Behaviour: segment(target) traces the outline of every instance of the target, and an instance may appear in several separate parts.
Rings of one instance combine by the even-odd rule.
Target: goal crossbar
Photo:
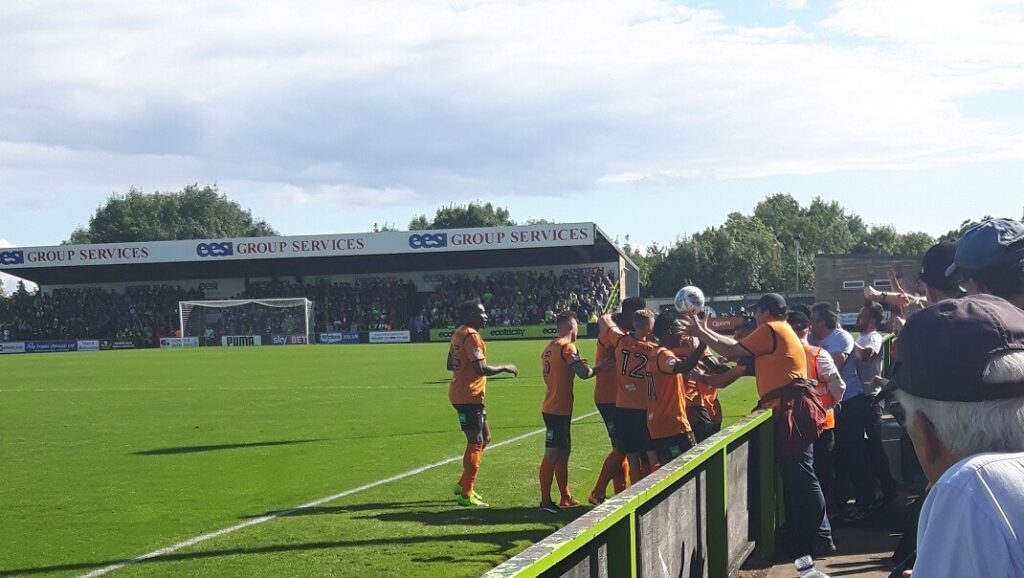
[[[281,309],[286,308],[302,308],[304,320],[304,332],[308,338],[312,340],[312,316],[313,302],[304,296],[296,298],[275,298],[241,299],[203,300],[179,301],[179,326],[184,335],[189,319],[196,308],[224,309],[253,305],[264,307]]]

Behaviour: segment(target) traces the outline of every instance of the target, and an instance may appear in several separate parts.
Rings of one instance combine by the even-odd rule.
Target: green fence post
[[[636,514],[634,510],[606,531],[607,544],[608,577],[638,578],[638,560],[637,556],[638,550],[636,526]]]
[[[712,578],[727,578],[729,562],[728,525],[728,478],[727,447],[724,447],[706,462],[707,496],[707,547],[708,575]]]
[[[756,438],[758,447],[757,468],[758,473],[757,492],[759,526],[757,540],[757,550],[764,559],[771,559],[774,555],[777,505],[780,501],[777,496],[777,471],[775,466],[773,421],[769,419],[758,426]]]

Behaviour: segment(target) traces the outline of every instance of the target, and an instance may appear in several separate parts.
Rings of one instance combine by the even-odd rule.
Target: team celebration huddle
[[[568,478],[574,379],[595,379],[594,401],[607,429],[611,446],[586,501],[595,506],[628,487],[722,429],[722,410],[717,391],[748,375],[755,379],[759,408],[773,411],[776,462],[782,483],[784,549],[792,558],[827,555],[837,550],[831,521],[859,523],[890,502],[898,491],[882,448],[880,425],[883,413],[895,415],[912,442],[928,486],[917,530],[917,549],[903,565],[921,576],[1024,576],[1024,371],[1024,223],[1007,219],[990,219],[967,231],[957,243],[940,242],[925,254],[914,286],[906,289],[894,275],[889,293],[865,289],[865,303],[856,316],[856,338],[841,327],[838,312],[827,303],[789,306],[781,294],[767,293],[756,302],[752,316],[729,337],[710,329],[701,291],[693,286],[680,289],[673,308],[653,313],[641,297],[624,298],[619,312],[598,317],[599,334],[592,366],[576,347],[578,321],[571,311],[556,315],[557,335],[540,353],[546,390],[542,405],[546,439],[539,470],[540,508],[551,513],[581,505],[570,489]],[[451,339],[447,366],[453,373],[449,395],[467,440],[462,477],[454,490],[461,506],[488,507],[475,487],[482,454],[490,439],[484,402],[486,377],[502,373],[519,374],[515,365],[490,365],[478,330],[488,322],[482,304],[471,300],[460,307],[461,325]],[[883,376],[883,324],[892,332],[893,371],[890,380]],[[552,498],[552,482],[557,482],[558,500]]]

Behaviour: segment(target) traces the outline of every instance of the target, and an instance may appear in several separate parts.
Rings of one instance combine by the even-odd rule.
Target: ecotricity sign
[[[574,223],[525,226],[405,232],[393,231],[374,233],[316,236],[216,239],[115,244],[73,245],[50,247],[10,248],[0,252],[0,270],[27,268],[181,262],[342,256],[355,255],[419,254],[423,252],[493,250],[594,245],[596,230],[593,223]]]

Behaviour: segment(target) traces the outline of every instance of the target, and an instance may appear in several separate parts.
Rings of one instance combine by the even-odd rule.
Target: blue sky
[[[1014,1],[939,2],[882,0],[727,2],[496,0],[279,3],[271,0],[162,3],[68,1],[0,4],[0,69],[7,71],[0,87],[0,240],[21,246],[57,244],[87,219],[112,191],[179,190],[187,183],[211,183],[287,235],[366,231],[377,221],[403,225],[445,203],[485,200],[509,207],[514,217],[597,222],[613,236],[663,244],[721,222],[730,211],[748,212],[766,195],[786,191],[806,204],[815,196],[836,200],[869,222],[939,235],[964,220],[988,214],[1021,217],[1024,205],[1024,6]]]

